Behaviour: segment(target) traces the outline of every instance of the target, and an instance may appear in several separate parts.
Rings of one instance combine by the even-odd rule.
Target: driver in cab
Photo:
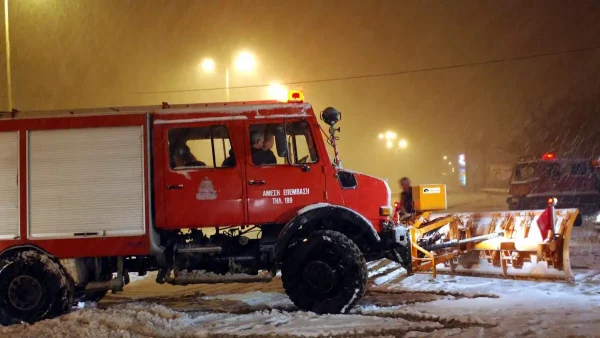
[[[198,166],[203,167],[207,165],[203,162],[198,160],[191,151],[188,145],[183,142],[181,142],[171,147],[171,155],[172,153],[171,162],[171,168],[177,168],[194,167]]]
[[[268,135],[260,131],[258,131],[251,134],[251,153],[252,161],[254,165],[261,165],[276,164],[276,160],[275,156],[271,150],[273,146],[274,142],[274,138],[272,134]]]
[[[265,159],[265,163],[262,164],[277,164],[277,160],[272,150],[275,141],[274,138],[274,134],[270,133],[266,133],[264,137],[263,146],[262,148],[265,153],[264,155]]]

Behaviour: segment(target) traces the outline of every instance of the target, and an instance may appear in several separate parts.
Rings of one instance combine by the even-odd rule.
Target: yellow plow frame
[[[437,273],[461,274],[510,278],[555,280],[562,279],[570,283],[574,281],[569,258],[569,243],[572,228],[579,213],[578,209],[556,209],[553,233],[544,241],[536,222],[545,210],[444,214],[425,212],[418,214],[406,223],[409,228],[411,240],[412,271],[417,272],[431,271],[435,279]]]

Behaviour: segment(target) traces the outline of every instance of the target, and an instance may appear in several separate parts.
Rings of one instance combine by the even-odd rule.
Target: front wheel
[[[319,314],[332,313],[347,313],[366,291],[367,273],[366,261],[360,250],[353,241],[340,232],[326,230],[313,232],[305,238],[301,238],[291,244],[285,252],[282,267],[282,280],[284,288],[290,299],[298,308]]]

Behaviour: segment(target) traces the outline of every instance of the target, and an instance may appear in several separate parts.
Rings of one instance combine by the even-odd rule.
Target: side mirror
[[[279,157],[287,157],[288,153],[287,141],[285,132],[283,128],[283,127],[280,126],[276,128],[275,132],[275,136],[277,151]]]

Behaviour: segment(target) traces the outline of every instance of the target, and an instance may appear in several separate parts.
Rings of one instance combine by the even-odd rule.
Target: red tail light
[[[555,154],[553,153],[547,153],[542,156],[542,159],[547,160],[551,160],[556,158]]]

